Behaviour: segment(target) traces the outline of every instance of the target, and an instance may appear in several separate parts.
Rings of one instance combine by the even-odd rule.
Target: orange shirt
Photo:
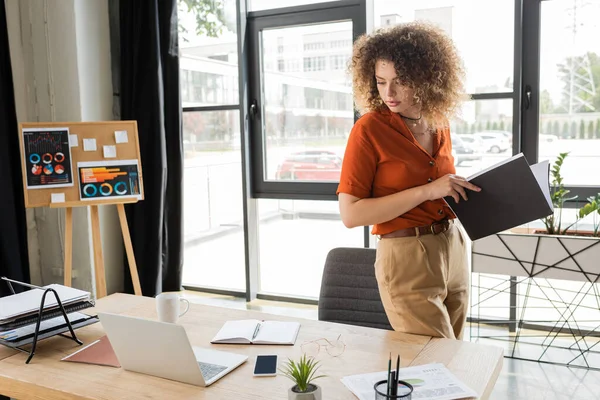
[[[387,110],[379,112],[370,112],[362,116],[355,124],[349,136],[345,152],[337,194],[346,193],[359,198],[381,197],[426,184],[430,181],[451,173],[455,173],[454,161],[451,151],[451,141],[449,129],[438,130],[434,138],[433,156],[426,152],[422,146],[418,143],[401,117],[395,113]],[[426,201],[410,211],[387,222],[374,225],[372,234],[382,235],[396,230],[420,226],[426,226],[443,219],[451,219],[455,217],[443,199],[432,201]]]

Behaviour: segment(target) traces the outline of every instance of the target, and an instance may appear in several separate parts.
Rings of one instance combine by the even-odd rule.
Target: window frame
[[[251,78],[248,84],[248,104],[255,105],[256,113],[250,113],[250,133],[251,158],[249,167],[251,172],[251,194],[253,198],[269,198],[307,200],[337,200],[336,193],[338,182],[279,182],[265,179],[266,153],[264,143],[265,133],[262,128],[261,111],[265,102],[261,87],[262,82],[261,69],[261,47],[260,36],[262,31],[267,29],[291,27],[308,24],[332,23],[346,21],[352,21],[352,34],[353,40],[367,31],[371,12],[367,12],[372,5],[370,0],[343,0],[339,1],[253,12],[249,12],[247,16],[248,29],[246,38],[248,45],[248,74]],[[304,57],[303,66],[305,67],[308,60],[311,66],[310,71],[321,71],[318,67],[318,57],[324,57],[311,52]],[[327,60],[323,58],[325,65]]]
[[[549,1],[560,1],[558,0],[522,0],[523,6],[522,62],[522,79],[521,96],[522,100],[521,115],[522,132],[534,132],[527,135],[523,134],[521,140],[522,151],[531,165],[539,161],[539,131],[540,107],[541,43],[541,23],[542,3]],[[576,199],[564,203],[564,208],[581,208],[581,202],[590,197],[594,196],[600,192],[600,186],[574,186],[567,183],[565,187]]]
[[[262,99],[257,95],[260,88],[258,32],[263,29],[296,26],[303,23],[323,23],[345,20],[353,20],[353,38],[369,30],[373,23],[372,0],[345,0],[302,6],[247,12],[246,0],[237,0],[238,70],[238,102],[234,104],[194,107],[183,107],[182,112],[239,110],[242,147],[242,176],[244,217],[244,238],[246,278],[245,296],[248,301],[257,298],[281,299],[300,302],[307,301],[291,297],[268,296],[258,293],[258,216],[256,201],[260,198],[308,200],[336,200],[337,182],[277,182],[264,180],[265,157],[262,132],[257,120],[251,118],[253,100],[257,99],[256,105],[260,111]],[[539,153],[540,48],[541,40],[541,5],[543,0],[514,0],[514,31],[513,92],[483,93],[472,93],[471,100],[488,100],[511,99],[513,103],[513,155],[522,151],[530,163],[537,162]],[[599,192],[600,187],[588,186],[568,186],[572,193],[578,195],[580,201]],[[510,321],[516,320],[516,291],[510,295]],[[369,233],[369,227],[364,227],[364,247],[374,247],[375,238]],[[295,71],[303,70],[303,61],[300,57],[285,61],[296,66]],[[188,75],[187,82],[190,93],[195,89],[192,74]],[[244,294],[225,290],[213,290],[217,293]],[[566,203],[566,207],[577,207],[577,202]]]

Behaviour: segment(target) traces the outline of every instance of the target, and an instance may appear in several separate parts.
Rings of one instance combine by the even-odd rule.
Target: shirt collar
[[[389,116],[390,126],[401,134],[413,144],[421,149],[420,145],[418,143],[414,137],[412,133],[405,122],[399,114],[393,112],[386,107],[380,112],[383,114]],[[439,151],[444,143],[444,129],[437,129],[436,135],[434,135],[433,157],[436,157]]]

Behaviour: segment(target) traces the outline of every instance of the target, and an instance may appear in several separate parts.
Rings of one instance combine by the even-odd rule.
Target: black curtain
[[[144,296],[154,296],[160,292],[181,290],[183,237],[182,200],[183,159],[179,82],[179,64],[177,0],[129,0],[118,2],[120,59],[119,66],[120,111],[122,120],[137,120],[138,126],[145,200],[126,207],[127,215],[142,289]],[[132,293],[130,274],[126,268],[125,288]]]
[[[5,6],[4,1],[0,1],[0,165],[2,188],[0,199],[0,275],[21,281],[30,282],[27,242],[26,224],[19,140],[10,57]],[[5,281],[0,281],[0,297],[10,294],[8,286]],[[22,290],[17,285],[13,285],[16,290]]]

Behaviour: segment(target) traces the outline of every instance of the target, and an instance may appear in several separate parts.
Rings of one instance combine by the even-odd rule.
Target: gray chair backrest
[[[365,248],[334,248],[328,254],[324,268],[318,306],[318,320],[354,325],[392,330],[381,301],[374,270],[376,250]]]

